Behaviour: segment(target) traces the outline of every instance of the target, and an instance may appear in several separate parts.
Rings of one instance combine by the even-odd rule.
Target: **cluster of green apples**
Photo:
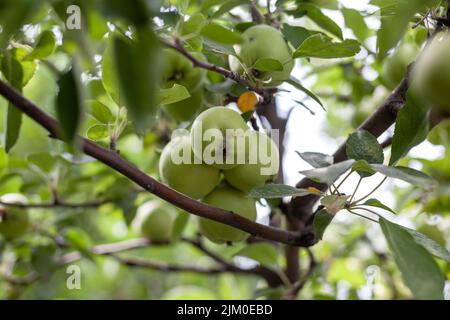
[[[292,70],[294,66],[294,61],[292,57],[292,51],[288,44],[285,40],[282,33],[277,29],[268,25],[261,24],[251,27],[244,31],[242,35],[242,43],[236,47],[237,57],[229,55],[229,64],[231,70],[240,74],[247,73],[253,76],[265,87],[275,87],[279,85],[283,82],[289,79]],[[260,59],[266,59],[268,58],[278,60],[282,65],[284,69],[277,71],[264,71],[255,69],[254,64]]]
[[[164,110],[175,120],[181,122],[191,120],[194,115],[202,104],[203,94],[203,84],[205,80],[206,70],[201,68],[195,68],[190,60],[175,50],[168,48],[163,51],[164,63],[162,73],[161,88],[171,88],[175,83],[183,86],[190,92],[190,97],[175,103],[169,104],[163,106]],[[206,61],[205,56],[199,52],[190,52],[191,55],[200,61]]]
[[[255,201],[245,194],[254,187],[261,186],[277,177],[279,166],[279,151],[272,139],[264,133],[251,130],[239,113],[230,108],[224,107],[212,107],[201,113],[192,124],[191,131],[173,138],[165,147],[162,152],[159,164],[160,176],[163,182],[172,188],[194,199],[202,200],[204,203],[227,210],[251,220],[256,221],[256,210]],[[241,241],[247,238],[249,234],[234,228],[207,219],[199,218],[199,230],[210,240],[217,243],[227,243]],[[243,146],[237,142],[239,135],[229,135],[227,129],[233,129],[249,137],[255,137],[259,143],[247,143]],[[220,151],[231,161],[225,163],[208,161],[204,156],[208,150],[213,154]],[[196,142],[198,133],[202,138],[209,129],[214,129],[221,134],[208,143],[202,139],[200,144]],[[267,157],[265,163],[259,156],[255,161],[249,158],[251,154],[255,154],[260,146],[264,146]],[[271,174],[267,174],[264,169],[270,165],[272,169]],[[235,139],[231,144],[229,139]],[[238,161],[240,155],[243,160]],[[239,146],[245,149],[239,150]]]
[[[8,206],[7,208],[0,206],[0,233],[4,238],[9,239],[13,239],[22,236],[28,230],[30,223],[29,219],[29,215],[26,209],[21,208],[12,206]],[[4,203],[25,205],[27,203],[27,199],[23,195],[19,194],[14,194],[12,193],[3,195],[0,199]]]
[[[450,37],[447,33],[443,33],[436,36],[420,57],[413,69],[413,87],[433,108],[450,115]]]

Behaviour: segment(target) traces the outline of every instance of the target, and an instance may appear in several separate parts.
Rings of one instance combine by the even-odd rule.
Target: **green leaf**
[[[61,76],[58,81],[59,92],[58,92],[56,104],[56,113],[59,123],[63,139],[70,144],[74,142],[81,120],[83,107],[82,106],[83,98],[80,89],[78,74],[76,71],[76,66],[74,65],[71,70]]]
[[[107,45],[103,53],[102,64],[102,80],[104,88],[113,101],[122,108],[123,104],[121,97],[119,87],[119,81],[117,77],[117,73],[114,58],[113,43],[111,39],[107,44]]]
[[[283,66],[281,62],[275,59],[269,58],[260,58],[254,63],[253,68],[262,71],[281,71],[283,70]]]
[[[327,195],[323,197],[322,197],[320,201],[321,205],[323,205],[327,211],[329,213],[334,216],[335,215],[346,207],[347,201],[350,196],[344,195]]]
[[[370,31],[362,15],[358,10],[346,8],[342,8],[341,11],[343,15],[346,26],[351,29],[356,37],[360,42],[364,42],[369,35]]]
[[[330,214],[326,209],[320,209],[320,210],[316,212],[314,216],[313,225],[314,231],[316,238],[321,239],[323,238],[323,235],[326,229],[333,219],[334,215]]]
[[[235,254],[235,256],[241,256],[249,258],[254,260],[258,262],[263,265],[271,266],[277,264],[278,257],[278,253],[276,248],[272,244],[266,243],[253,243],[246,246]]]
[[[114,59],[117,70],[121,95],[124,99],[124,103],[127,108],[136,127],[140,131],[147,129],[153,124],[157,107],[157,88],[160,77],[160,60],[161,56],[159,42],[152,30],[148,29],[143,29],[136,32],[136,40],[132,41],[119,37],[114,37]]]
[[[188,90],[183,86],[178,84],[173,84],[172,88],[164,89],[160,89],[159,94],[159,98],[157,99],[161,102],[158,103],[165,105],[166,104],[170,104],[184,100],[190,97],[190,94]]]
[[[334,161],[333,157],[332,156],[321,153],[313,152],[303,152],[303,153],[296,151],[296,152],[301,158],[302,159],[313,167],[316,168],[326,167],[332,165]]]
[[[246,121],[244,122],[248,122],[252,117],[254,113],[254,110],[250,110],[250,111],[245,112],[241,114],[241,117]]]
[[[436,257],[444,260],[450,262],[450,253],[447,249],[425,235],[415,230],[404,227],[403,228],[408,231],[413,238],[416,243],[422,246],[426,249],[433,255]]]
[[[34,75],[36,71],[37,67],[37,64],[33,61],[22,61],[21,63],[23,72],[22,85],[22,87],[26,87],[25,86],[31,79]]]
[[[416,13],[425,8],[425,4],[427,0],[396,0],[394,1],[389,1],[385,8],[380,11],[382,12],[381,25],[377,35],[377,44],[379,57],[383,58],[390,49],[395,47],[402,38],[406,31],[410,22]]]
[[[383,163],[384,157],[383,149],[376,139],[372,134],[365,130],[359,130],[359,131],[352,133],[349,137],[346,143],[346,152],[348,159],[363,160],[370,164],[375,163]],[[358,171],[361,177],[366,177],[372,175],[366,171]]]
[[[271,199],[276,198],[289,197],[287,196],[299,197],[318,193],[303,189],[298,189],[294,187],[288,185],[278,184],[267,184],[267,185],[259,187],[254,188],[248,193],[248,197],[260,199],[259,198]]]
[[[104,124],[108,124],[114,122],[114,117],[109,107],[97,100],[88,100],[87,103],[90,113],[95,119]]]
[[[402,274],[402,278],[413,294],[418,299],[443,299],[443,293],[445,282],[445,278],[438,266],[430,254],[421,245],[417,244],[411,234],[402,227],[390,222],[384,218],[380,218],[380,224],[389,246],[393,254],[396,263]]]
[[[92,244],[91,240],[88,234],[83,230],[79,228],[75,227],[71,227],[67,229],[66,229],[64,233],[64,237],[67,242],[73,247],[81,252],[85,254],[88,254],[91,246]]]
[[[56,47],[56,40],[54,35],[52,31],[47,30],[42,33],[35,47],[34,48],[24,59],[29,60],[39,59],[43,59],[51,55],[54,51]]]
[[[356,171],[362,177],[370,176],[374,174],[376,172],[366,160],[357,160],[352,166],[352,171]]]
[[[232,9],[241,5],[250,3],[250,0],[228,0],[216,11],[215,11],[211,18],[214,19],[215,19],[230,11]]]
[[[325,109],[322,102],[321,101],[316,95],[309,90],[302,86],[299,82],[292,78],[286,81],[288,83],[297,89],[305,93],[306,94],[315,101],[325,110]]]
[[[22,111],[16,107],[12,104],[8,102],[6,115],[6,119],[4,141],[5,151],[8,152],[11,150],[16,143],[19,137],[22,123]],[[1,61],[1,70],[6,80],[15,88],[20,91],[22,90],[23,78],[23,69],[21,63],[9,52],[7,52]]]
[[[7,167],[8,165],[8,156],[4,149],[1,146],[0,149],[0,176]]]
[[[31,264],[34,270],[42,274],[48,273],[54,270],[58,267],[58,260],[56,246],[53,244],[48,244],[44,245],[41,245],[31,248]]]
[[[184,23],[182,29],[182,35],[196,34],[200,33],[202,29],[205,25],[207,23],[207,19],[200,13],[196,13],[189,17],[189,19],[185,22]]]
[[[48,153],[44,152],[40,152],[42,153],[34,153],[29,155],[27,159],[28,161],[29,162],[35,165],[45,172],[51,172],[54,167],[56,162],[56,158]]]
[[[374,199],[372,198],[367,200],[363,203],[359,205],[366,206],[376,207],[387,211],[388,211],[394,214],[396,214],[397,213],[390,208],[382,203],[377,199]]]
[[[325,59],[338,58],[350,57],[356,55],[360,50],[360,45],[357,40],[349,39],[344,40],[341,42],[335,42],[329,37],[323,34],[318,33],[311,36],[302,42],[302,43],[295,51],[293,55],[294,58],[308,57],[312,57]]]
[[[403,157],[414,147],[426,139],[429,130],[428,109],[423,101],[412,90],[408,90],[406,99],[406,103],[402,109],[399,112],[396,119],[395,129],[392,142],[391,156],[389,164],[393,164]]]
[[[319,26],[341,39],[343,38],[342,31],[338,25],[329,17],[323,13],[320,9],[315,6],[311,4],[305,3],[300,3],[297,10],[305,12],[307,16]]]
[[[371,164],[371,167],[376,171],[386,176],[393,178],[399,179],[424,188],[429,188],[436,183],[433,179],[424,173],[411,168],[400,166],[392,167],[379,164]]]
[[[106,138],[109,136],[109,132],[108,127],[107,125],[100,124],[98,125],[94,125],[88,129],[87,133],[87,137],[92,140],[94,141],[98,141]]]
[[[318,182],[330,184],[335,182],[341,175],[351,168],[355,161],[352,159],[337,163],[336,163],[327,167],[318,168],[310,170],[302,171],[300,173],[310,179]]]
[[[220,43],[229,45],[239,43],[242,41],[240,33],[232,31],[220,25],[213,23],[211,23],[202,28],[201,35],[202,35],[211,40]]]
[[[311,32],[305,28],[304,27],[296,26],[292,26],[288,24],[284,23],[283,25],[282,32],[287,41],[291,43],[294,48],[296,48],[300,46],[303,42],[305,40],[310,36],[311,36]]]

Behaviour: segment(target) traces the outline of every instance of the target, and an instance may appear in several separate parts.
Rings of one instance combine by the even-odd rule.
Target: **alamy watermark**
[[[67,289],[72,290],[80,290],[81,288],[81,268],[77,265],[69,265],[66,269],[66,273],[68,276],[66,281],[66,285]]]

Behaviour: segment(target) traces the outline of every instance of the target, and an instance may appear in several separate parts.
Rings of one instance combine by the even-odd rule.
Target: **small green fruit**
[[[244,192],[247,192],[256,187],[262,186],[266,183],[272,181],[277,177],[279,168],[279,154],[278,147],[270,137],[263,133],[255,131],[249,131],[249,139],[247,139],[245,146],[245,164],[241,164],[229,170],[224,170],[224,177],[232,186]]]
[[[291,51],[281,32],[275,28],[267,25],[260,24],[249,28],[242,34],[242,43],[235,49],[245,67],[253,73],[258,79],[262,81],[265,87],[275,87],[279,85],[284,81],[289,79],[292,70],[294,66],[294,62]],[[269,71],[251,70],[256,61],[263,58],[270,58],[279,61],[283,66],[283,71]],[[229,55],[229,62],[231,70],[242,74],[243,70],[241,64],[235,57]]]
[[[171,241],[175,222],[177,214],[175,210],[169,206],[157,200],[153,200],[145,203],[138,208],[136,216],[132,223],[132,227],[135,232],[138,233],[152,241],[157,242],[166,242]]]
[[[197,110],[201,108],[203,92],[201,88],[193,92],[190,92],[191,96],[188,98],[175,103],[169,104],[164,106],[165,111],[175,120],[180,122],[187,121],[191,120]]]
[[[255,222],[257,215],[255,202],[253,199],[246,197],[246,195],[240,191],[225,185],[217,188],[204,199],[204,202],[212,206],[221,208],[232,212]],[[249,234],[233,227],[226,225],[204,218],[199,218],[199,227],[202,234],[210,240],[216,243],[239,242],[248,238]]]
[[[220,175],[220,171],[216,168],[202,163],[195,163],[195,159],[192,151],[190,135],[176,137],[168,143],[163,150],[160,158],[159,167],[160,174],[162,181],[174,189],[195,199],[199,199],[204,197],[214,189],[218,183]]]
[[[400,82],[404,77],[406,73],[408,65],[414,60],[418,52],[418,48],[414,45],[409,43],[402,43],[399,47],[393,54],[384,61],[381,72],[381,78],[384,84],[389,90],[393,90]]]
[[[173,49],[165,49],[163,53],[164,59],[164,65],[162,75],[162,88],[170,88],[175,84],[183,85],[190,92],[197,90],[201,86],[206,74],[206,70],[201,68],[194,67],[191,61]],[[206,61],[206,58],[200,52],[190,52],[197,59],[201,61]]]
[[[223,107],[214,107],[206,110],[199,115],[195,120],[191,129],[191,141],[194,153],[196,157],[206,163],[220,169],[229,169],[237,166],[238,146],[238,140],[245,136],[245,132],[249,129],[246,123],[239,113],[229,108]]]
[[[6,208],[0,207],[1,216],[0,221],[0,232],[5,238],[10,239],[18,237],[24,234],[28,230],[29,226],[29,217],[28,213],[25,209],[11,206]],[[2,202],[16,204],[27,204],[27,199],[23,195],[19,194],[5,194],[0,199]]]
[[[413,86],[417,89],[419,94],[428,101],[430,105],[446,113],[450,113],[450,35],[438,35],[425,50],[422,56],[420,57],[413,70]]]

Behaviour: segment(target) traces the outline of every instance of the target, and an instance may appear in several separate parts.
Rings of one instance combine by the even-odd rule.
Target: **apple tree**
[[[26,298],[246,299],[263,298],[288,299],[442,299],[449,297],[450,255],[448,248],[450,217],[450,2],[446,0],[95,0],[0,0],[0,297],[8,299]]]

